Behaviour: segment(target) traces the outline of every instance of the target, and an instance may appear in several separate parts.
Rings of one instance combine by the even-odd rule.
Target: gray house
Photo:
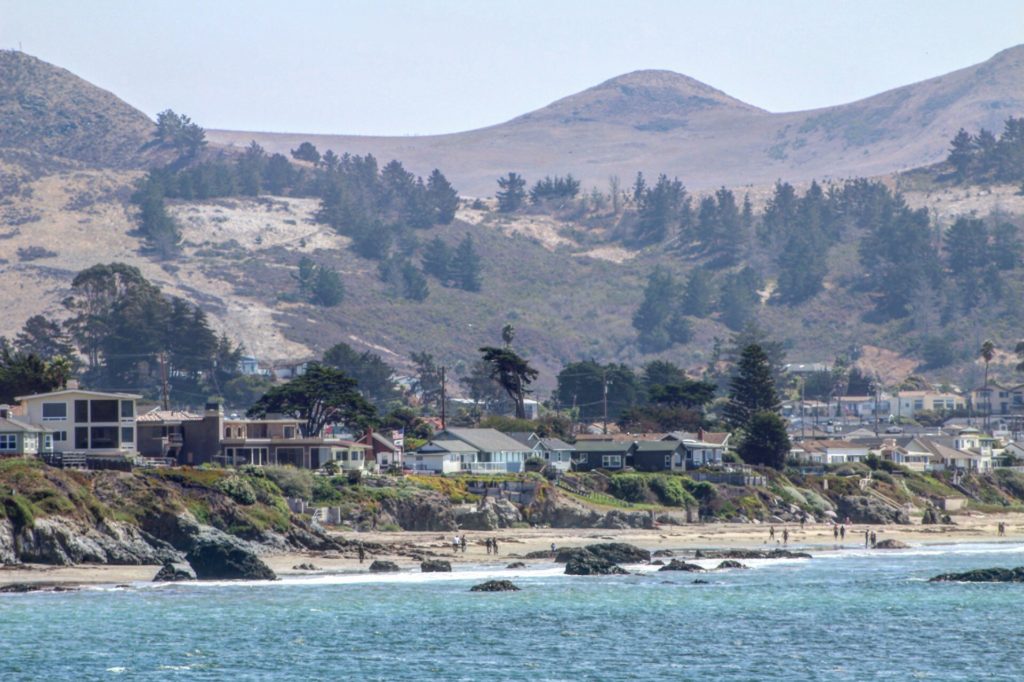
[[[514,432],[507,435],[532,449],[534,457],[539,457],[549,466],[559,471],[567,471],[571,468],[572,458],[576,451],[576,447],[556,438],[543,438],[532,432]]]
[[[576,453],[573,460],[573,468],[578,471],[588,471],[596,469],[604,469],[613,471],[620,470],[631,464],[632,457],[635,447],[635,443],[630,441],[581,441],[576,444]]]
[[[430,445],[449,440],[466,444],[476,450],[476,456],[470,461],[465,452],[460,454],[465,465],[464,469],[476,473],[523,473],[526,459],[534,454],[532,448],[494,429],[480,428],[448,428],[434,434],[430,442],[421,448],[420,452],[430,449]],[[453,450],[451,446],[445,445],[446,450]]]

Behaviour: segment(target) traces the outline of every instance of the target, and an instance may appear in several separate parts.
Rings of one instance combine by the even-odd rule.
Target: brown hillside
[[[605,186],[611,174],[628,181],[639,170],[677,175],[694,189],[767,183],[781,177],[793,182],[830,177],[873,176],[933,163],[944,158],[949,141],[959,127],[987,127],[998,133],[1007,116],[1024,114],[1024,45],[1001,52],[984,63],[847,104],[810,111],[770,114],[685,76],[665,71],[641,71],[621,76],[500,125],[455,134],[414,137],[374,137],[210,131],[210,141],[241,147],[255,139],[270,151],[286,152],[305,140],[336,152],[371,153],[383,159],[399,158],[411,169],[423,175],[439,164],[464,195],[492,196],[497,177],[512,169],[532,180],[547,174],[573,173],[587,185]]]
[[[11,149],[108,167],[132,167],[138,165],[141,149],[151,136],[154,125],[147,116],[114,95],[93,85],[65,70],[18,51],[0,50],[0,149]]]

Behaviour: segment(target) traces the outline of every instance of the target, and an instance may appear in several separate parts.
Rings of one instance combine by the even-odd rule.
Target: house
[[[525,461],[534,453],[530,447],[494,429],[482,428],[447,428],[437,432],[424,448],[434,443],[456,441],[472,447],[477,455],[470,461],[463,460],[466,469],[475,473],[521,473],[524,469]],[[464,449],[458,448],[458,454],[464,454]]]
[[[405,466],[414,471],[423,471],[441,474],[448,474],[459,473],[463,471],[473,471],[473,465],[478,464],[477,459],[479,452],[475,447],[465,442],[458,440],[433,439],[413,453],[411,457],[407,458]]]
[[[869,449],[867,445],[841,440],[808,440],[801,443],[800,447],[809,455],[814,452],[814,457],[807,460],[813,463],[831,464],[842,464],[852,462],[863,462],[869,456]]]
[[[521,443],[530,447],[536,457],[543,459],[546,464],[556,470],[564,472],[570,470],[573,456],[577,448],[557,438],[543,438],[532,432],[514,432],[507,435]]]
[[[898,439],[886,439],[880,450],[881,457],[894,463],[914,471],[923,472],[932,470],[934,456],[930,449],[920,440],[915,437],[905,440],[901,445]]]
[[[901,391],[896,394],[897,409],[895,414],[900,417],[913,418],[916,413],[923,411],[929,411],[939,413],[944,413],[967,408],[965,397],[952,393],[925,391]]]
[[[969,390],[971,408],[980,415],[990,415],[997,414],[1004,415],[1009,414],[1014,403],[1014,390],[995,381],[991,381],[986,385]],[[1024,399],[1024,393],[1021,398]]]
[[[676,470],[682,470],[686,468],[687,449],[683,442],[676,440],[646,440],[636,442],[633,449],[631,464],[636,471],[652,472]]]
[[[230,465],[291,465],[299,467],[317,469],[334,460],[342,470],[365,469],[367,452],[371,447],[340,438],[302,435],[301,420],[292,417],[278,416],[250,419],[234,415],[226,416],[218,403],[207,404],[203,415],[155,410],[139,417],[140,451],[145,456],[174,458],[180,465],[197,465],[205,463],[218,463]]]
[[[707,432],[699,428],[696,433],[677,431],[665,435],[661,440],[668,441],[677,441],[682,443],[685,449],[684,457],[685,465],[684,469],[693,469],[705,466],[720,466],[724,460],[724,454],[728,448],[728,443],[731,436],[730,432]]]
[[[977,429],[970,428],[961,430],[956,437],[944,437],[922,436],[915,440],[932,455],[931,463],[933,468],[941,468],[982,473],[992,471],[992,455],[991,448],[983,446],[983,440]]]
[[[42,426],[30,424],[13,415],[10,407],[6,405],[0,405],[0,457],[34,456],[46,454],[52,451],[52,433]]]
[[[72,452],[96,456],[133,456],[137,454],[136,435],[136,402],[142,396],[125,393],[93,391],[74,388],[59,391],[16,397],[22,407],[26,422],[43,425],[52,435],[53,451],[57,453]]]
[[[373,464],[368,467],[380,470],[386,470],[393,466],[399,467],[402,465],[403,447],[404,439],[400,431],[392,431],[393,439],[387,437],[383,434],[371,430],[356,442],[371,447],[367,452],[367,462]]]
[[[596,469],[619,470],[625,468],[633,452],[635,445],[634,441],[598,441],[576,441],[576,453],[573,460],[573,469],[579,471],[590,471]]]

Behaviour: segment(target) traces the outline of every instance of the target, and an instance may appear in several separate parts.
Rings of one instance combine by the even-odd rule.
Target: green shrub
[[[244,505],[252,505],[256,503],[258,499],[255,491],[250,483],[245,479],[239,476],[231,476],[216,483],[214,488],[225,494],[238,503]]]
[[[609,485],[608,492],[614,497],[631,502],[644,502],[648,500],[649,489],[647,481],[645,477],[639,474],[617,474],[612,477]]]
[[[7,517],[11,522],[16,533],[23,528],[32,528],[34,525],[34,512],[31,504],[28,499],[20,495],[15,494],[4,498],[4,509]]]
[[[268,478],[275,483],[285,496],[309,500],[313,498],[315,476],[309,470],[288,466],[273,466],[264,468]]]
[[[649,487],[658,497],[660,502],[666,506],[681,507],[697,506],[697,500],[686,489],[680,477],[659,475],[651,478],[649,482]]]
[[[713,484],[707,481],[702,481],[698,482],[686,477],[682,477],[681,480],[683,485],[687,491],[703,504],[707,504],[717,496],[717,490]]]

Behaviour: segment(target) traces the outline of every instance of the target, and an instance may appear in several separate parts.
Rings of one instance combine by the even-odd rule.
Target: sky
[[[848,102],[984,61],[1003,49],[1024,43],[1024,0],[875,0],[515,0],[419,0],[288,0],[0,0],[0,49],[18,49],[62,67],[114,93],[151,116],[169,107],[211,129],[378,135],[418,135],[460,131],[499,123],[621,74],[640,69],[668,69],[691,76],[748,103],[775,112],[809,109]]]

